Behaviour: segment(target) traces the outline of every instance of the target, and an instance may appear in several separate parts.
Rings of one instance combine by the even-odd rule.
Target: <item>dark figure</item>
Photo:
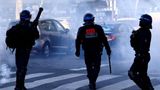
[[[77,34],[76,43],[76,52],[75,54],[78,58],[80,55],[80,46],[82,43],[82,47],[84,51],[85,62],[87,69],[87,76],[89,80],[89,85],[90,89],[91,89],[95,90],[96,88],[96,82],[99,72],[100,72],[101,58],[103,48],[103,44],[104,45],[108,55],[112,54],[111,53],[110,47],[108,43],[107,38],[106,38],[103,30],[101,26],[99,25],[94,24],[94,16],[92,14],[88,13],[84,16],[84,26],[80,27]]]
[[[16,69],[17,67],[16,76],[16,83],[15,90],[28,90],[25,87],[24,82],[25,84],[24,80],[25,82],[25,77],[27,70],[27,65],[29,60],[30,54],[32,47],[35,43],[35,40],[39,38],[39,33],[37,29],[38,21],[39,18],[41,13],[43,10],[43,8],[41,8],[40,7],[39,12],[36,18],[33,22],[30,21],[31,17],[31,15],[29,11],[27,10],[23,10],[20,14],[20,22],[11,28],[13,30],[15,30],[14,35],[15,33],[16,38],[15,36],[16,48],[15,46],[16,51],[15,55],[16,63]],[[10,32],[5,33],[8,35],[10,35]]]
[[[132,80],[143,90],[154,90],[154,89],[151,83],[150,79],[147,74],[148,66],[148,64],[150,60],[150,55],[149,50],[150,50],[151,34],[150,29],[152,29],[152,17],[150,15],[146,14],[145,14],[141,16],[139,25],[140,27],[137,31],[133,31],[131,37],[130,36],[131,40],[131,45],[135,51],[135,57],[134,62],[131,67],[128,73],[129,76],[131,80]]]

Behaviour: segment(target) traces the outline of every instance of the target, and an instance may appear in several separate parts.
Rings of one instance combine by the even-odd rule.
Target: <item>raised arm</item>
[[[39,19],[43,10],[43,9],[44,8],[40,7],[37,15],[34,21],[33,20],[34,26],[37,26],[38,24]]]

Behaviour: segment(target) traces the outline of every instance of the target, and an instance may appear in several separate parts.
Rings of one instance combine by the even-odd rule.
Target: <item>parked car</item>
[[[130,35],[132,30],[133,30],[133,27],[123,22],[116,22],[114,23],[110,23],[102,25],[103,28],[105,33],[108,38],[108,41],[111,42],[117,42],[117,40],[121,40],[119,39],[127,36]]]
[[[107,38],[108,42],[111,42],[115,40],[116,38],[113,32],[113,28],[111,26],[107,25],[103,26],[102,27]]]
[[[119,24],[105,24],[103,25],[102,26],[102,27],[106,36],[108,41],[111,46],[114,46],[116,44],[117,38],[117,34],[119,31],[118,30]]]
[[[71,51],[73,49],[69,49],[74,47],[70,47],[73,45],[73,40],[70,36],[69,31],[70,31],[69,29],[65,29],[63,25],[58,21],[54,19],[42,19],[44,20],[40,20],[38,25],[39,35],[40,33],[40,38],[37,40],[36,41],[34,46],[33,47],[31,55],[32,54],[36,54],[41,55],[47,57],[51,55],[51,53],[67,53]],[[17,21],[15,22],[11,22],[9,26],[10,27],[16,24],[17,22]]]

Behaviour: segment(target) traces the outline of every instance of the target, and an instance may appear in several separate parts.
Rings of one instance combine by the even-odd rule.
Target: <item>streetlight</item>
[[[22,10],[23,4],[22,0],[16,0],[16,20],[19,20],[19,14]]]

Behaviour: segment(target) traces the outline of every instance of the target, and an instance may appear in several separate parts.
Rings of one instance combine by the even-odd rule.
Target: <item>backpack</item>
[[[131,48],[132,46],[135,50],[136,49],[138,45],[137,46],[138,41],[137,43],[138,37],[138,31],[133,30],[131,35],[130,38],[130,42]]]
[[[8,30],[7,29],[6,35],[5,42],[8,48],[13,49],[13,52],[14,50],[17,46],[17,40],[16,42],[17,38],[16,36],[17,30],[17,26],[18,25],[14,26]]]

